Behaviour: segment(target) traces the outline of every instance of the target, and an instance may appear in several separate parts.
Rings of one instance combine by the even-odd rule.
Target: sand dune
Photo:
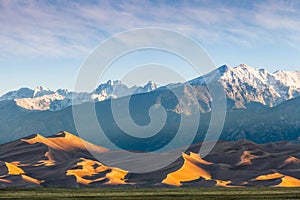
[[[50,137],[46,138],[41,135],[37,134],[36,137],[29,139],[23,139],[22,141],[29,143],[29,144],[42,143],[54,149],[65,151],[73,151],[79,149],[88,149],[95,152],[105,152],[109,150],[105,148],[95,145],[83,140],[78,137],[67,132],[61,132],[54,135],[57,137]]]
[[[252,160],[258,157],[259,156],[252,155],[250,151],[244,151],[241,157],[241,159],[240,163],[237,164],[240,165],[252,165]]]
[[[47,166],[51,166],[55,165],[55,161],[53,157],[48,150],[45,154],[45,157],[48,159],[38,161],[42,164],[41,165]],[[38,166],[37,164],[36,166]]]
[[[83,158],[81,158],[81,161],[76,164],[75,169],[71,169],[67,171],[66,175],[68,176],[72,175],[76,177],[76,181],[81,184],[86,185],[91,184],[89,183],[103,182],[103,184],[113,185],[117,185],[126,184],[125,180],[125,176],[129,173],[125,171],[117,168],[108,167],[99,162]],[[91,177],[96,177],[98,178],[91,179]]]
[[[257,180],[266,180],[277,179],[281,179],[281,180],[280,184],[276,185],[273,186],[276,187],[300,187],[300,180],[296,178],[282,174],[278,173],[274,173],[272,174],[262,175],[254,179]]]
[[[162,183],[171,185],[180,186],[182,185],[181,182],[193,181],[202,177],[206,180],[211,180],[211,176],[208,172],[201,168],[200,164],[207,164],[205,165],[212,164],[212,163],[207,162],[200,158],[200,156],[196,154],[191,152],[190,155],[183,153],[182,156],[184,158],[184,162],[181,168],[178,170],[167,175],[166,179],[163,180]]]
[[[228,187],[228,184],[232,183],[230,182],[232,181],[226,181],[216,180],[216,186],[224,187]]]
[[[171,163],[170,165],[158,170],[146,173],[135,173],[121,169],[115,166],[111,166],[105,165],[106,161],[110,158],[121,166],[134,165],[135,162],[140,164],[140,156],[135,157],[131,156],[129,161],[123,156],[127,154],[122,151],[111,151],[105,148],[94,145],[66,132],[61,132],[50,137],[44,137],[41,135],[34,135],[12,142],[6,144],[0,145],[0,187],[38,187],[42,186],[53,187],[76,187],[80,186],[105,187],[187,187],[191,186],[198,187],[211,187],[215,186],[224,187],[245,187],[252,186],[289,187],[300,187],[300,144],[295,144],[287,142],[282,142],[259,145],[246,140],[242,140],[234,142],[219,141],[213,149],[206,157],[202,158],[198,154],[201,144],[192,145],[189,149]],[[90,152],[86,150],[86,147],[96,152],[101,154],[105,161],[99,161],[94,158]],[[158,159],[150,157],[147,165],[157,166]],[[176,154],[173,152],[182,152],[178,149],[164,154],[165,158],[171,157]]]
[[[284,175],[279,173],[271,173],[273,174],[262,175],[254,179],[257,180],[268,180],[273,179],[280,178],[284,177]]]
[[[19,167],[7,162],[5,162],[5,164],[8,170],[8,174],[11,175],[18,175],[25,174],[25,172],[20,168]]]
[[[14,185],[14,182],[10,179],[14,177],[14,176],[20,178],[20,181],[25,182],[25,186],[26,185],[32,185],[32,184],[36,185],[40,185],[43,181],[33,178],[27,175],[26,174],[19,166],[18,168],[18,163],[16,162],[13,163],[5,162],[5,165],[7,169],[7,175],[4,175],[0,176],[0,182],[5,183],[10,185]],[[28,184],[26,184],[27,181]]]
[[[275,187],[300,187],[300,180],[290,176],[283,176],[285,177],[281,178],[282,182],[278,185]]]
[[[283,162],[286,164],[292,164],[292,163],[296,164],[300,164],[300,159],[296,158],[292,156],[288,158]]]

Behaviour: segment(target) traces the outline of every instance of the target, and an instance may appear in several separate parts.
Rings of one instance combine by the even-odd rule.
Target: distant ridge
[[[58,89],[57,91],[53,91],[48,88],[41,86],[36,87],[34,90],[29,88],[22,88],[18,90],[9,92],[0,97],[0,101],[12,100],[20,107],[29,110],[35,110],[40,111],[47,110],[54,111],[61,110],[71,105],[72,103],[79,104],[87,102],[97,102],[112,98],[117,98],[125,96],[132,94],[136,94],[150,92],[158,88],[154,82],[150,81],[144,86],[136,86],[128,87],[120,81],[112,81],[110,80],[106,83],[100,84],[94,91],[90,92],[72,92],[66,89]]]
[[[212,84],[218,82],[222,84],[228,100],[232,102],[229,108],[245,109],[251,107],[255,104],[271,107],[276,106],[288,100],[300,96],[300,71],[283,71],[279,70],[271,74],[266,70],[253,68],[245,64],[242,64],[233,68],[226,65],[221,66],[217,69],[205,75],[188,82],[194,86],[204,86],[207,84]],[[135,94],[151,92],[159,88],[154,82],[150,81],[145,86],[137,86],[129,87],[119,81],[112,81],[110,80],[106,83],[100,84],[98,88],[91,92],[90,91],[78,93],[69,91],[64,89],[60,89],[56,91],[52,91],[45,87],[39,86],[34,90],[27,88],[22,88],[16,91],[9,92],[0,97],[0,101],[7,100],[13,100],[20,107],[30,110],[36,110],[40,111],[45,110],[56,111],[61,110],[71,105],[72,103],[79,104],[87,102],[99,102],[108,99],[113,99]],[[202,90],[195,93],[204,95],[208,102],[212,101],[211,97]],[[181,86],[179,84],[170,84],[167,86],[176,87]],[[210,111],[210,108],[202,110],[202,112]]]

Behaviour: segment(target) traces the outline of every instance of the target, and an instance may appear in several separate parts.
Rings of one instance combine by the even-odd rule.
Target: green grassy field
[[[155,189],[114,189],[92,188],[40,188],[20,189],[12,188],[10,189],[0,189],[0,199],[72,199],[144,199],[142,200],[151,199],[300,199],[300,188],[197,188]]]

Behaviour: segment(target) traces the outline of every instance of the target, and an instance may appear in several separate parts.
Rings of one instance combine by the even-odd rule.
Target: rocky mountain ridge
[[[18,90],[9,92],[0,97],[0,101],[8,100],[12,100],[20,107],[29,110],[39,110],[37,111],[47,110],[54,111],[61,110],[73,104],[81,104],[87,102],[97,102],[112,98],[117,98],[130,95],[135,94],[150,92],[157,89],[157,85],[150,80],[146,85],[142,86],[135,86],[129,87],[124,84],[120,81],[112,81],[110,80],[106,83],[100,84],[98,88],[91,92],[72,92],[66,89],[58,89],[57,91],[53,91],[48,88],[41,86],[36,87],[34,90],[29,88],[22,88]]]
[[[271,73],[264,69],[256,69],[244,64],[242,64],[234,68],[224,65],[213,71],[203,76],[194,79],[187,82],[194,87],[194,92],[200,101],[205,101],[208,107],[207,109],[200,108],[202,112],[210,112],[209,104],[213,100],[207,89],[202,89],[208,84],[221,83],[229,103],[229,109],[245,109],[254,104],[258,104],[269,107],[274,107],[290,99],[300,96],[300,71],[278,71]],[[43,110],[58,111],[74,104],[81,104],[87,102],[99,102],[108,99],[114,99],[134,94],[145,93],[151,92],[157,89],[163,90],[164,86],[159,88],[154,82],[150,81],[145,86],[137,86],[129,87],[119,81],[112,81],[110,80],[106,83],[100,84],[98,88],[91,92],[74,92],[64,89],[53,91],[47,88],[40,86],[34,90],[27,88],[22,88],[16,91],[9,92],[0,97],[0,100],[13,100],[20,107],[30,110]],[[168,87],[180,87],[181,84],[169,84]]]

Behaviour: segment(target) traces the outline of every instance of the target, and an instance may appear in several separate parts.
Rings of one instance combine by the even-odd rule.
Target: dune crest
[[[258,157],[258,156],[253,155],[252,156],[251,151],[244,151],[242,155],[241,156],[241,161],[237,164],[240,165],[252,165],[252,159],[254,159]]]
[[[205,170],[201,168],[198,164],[210,165],[211,163],[205,161],[197,154],[191,152],[190,155],[183,153],[182,156],[184,160],[182,167],[178,170],[167,175],[167,176],[162,182],[162,183],[176,186],[181,186],[182,184],[181,182],[193,181],[202,177],[206,180],[211,180],[211,175]]]
[[[0,180],[0,182],[9,184],[13,182],[11,180],[3,179],[4,175],[3,178],[1,175]]]
[[[18,162],[11,163],[7,162],[5,162],[5,166],[7,167],[8,172],[7,176],[4,176],[0,177],[0,181],[6,183],[12,183],[12,181],[8,179],[4,179],[7,178],[9,178],[10,175],[18,175],[20,176],[22,180],[35,184],[39,185],[44,182],[42,179],[42,181],[31,177],[27,175],[26,174],[21,168],[16,165]]]
[[[43,135],[37,134],[34,138],[28,139],[21,139],[22,141],[30,144],[41,143],[42,143],[51,148],[64,151],[69,152],[77,150],[85,150],[87,149],[91,151],[101,153],[106,152],[109,150],[108,149],[93,144],[89,142],[85,141],[78,137],[74,135],[67,132],[60,132],[55,135],[57,137],[48,137],[48,138],[41,136]]]
[[[290,176],[283,176],[285,177],[281,178],[282,182],[278,185],[274,187],[300,187],[300,180]]]
[[[50,152],[48,150],[45,154],[45,156],[46,158],[47,156],[48,160],[40,160],[38,165],[37,163],[35,166],[43,165],[44,166],[53,166],[55,165],[55,161]]]
[[[190,153],[189,157],[192,159],[193,159],[199,163],[205,165],[210,165],[214,163],[210,162],[209,162],[203,159],[199,156],[199,154],[191,152]]]
[[[259,176],[252,180],[269,180],[273,179],[280,178],[284,177],[284,175],[279,173],[274,173],[272,174],[268,174]]]
[[[8,174],[11,175],[18,175],[25,174],[25,173],[22,169],[15,165],[11,163],[5,162],[5,164],[8,170]]]
[[[128,172],[120,169],[118,168],[108,167],[99,162],[93,160],[82,158],[81,157],[81,161],[77,163],[78,164],[74,167],[77,169],[71,169],[67,171],[66,175],[69,176],[75,176],[76,178],[77,183],[84,184],[82,185],[87,185],[92,183],[101,182],[106,185],[116,185],[127,184],[125,181],[125,176],[126,176]],[[93,178],[93,176],[97,177],[98,178]]]
[[[216,180],[216,186],[223,187],[237,187],[235,186],[228,186],[229,183],[230,185],[231,181]]]
[[[300,164],[300,159],[296,158],[292,156],[291,156],[284,161],[285,164],[289,164],[293,163],[296,164]]]
[[[46,181],[42,180],[39,180],[26,175],[21,175],[22,179],[28,182],[33,183],[39,185],[44,182]]]
[[[276,172],[276,173],[264,175],[258,176],[260,177],[255,178],[255,180],[266,180],[277,179],[277,178],[281,179],[281,183],[277,185],[273,186],[274,187],[300,187],[300,180],[296,178],[279,173]]]
[[[166,177],[162,182],[162,183],[170,185],[178,186],[182,186],[182,183],[196,180],[200,178],[202,178],[206,180],[212,180],[216,182],[215,184],[216,186],[225,187],[237,187],[239,186],[234,186],[228,185],[232,183],[231,181],[217,180],[212,179],[211,175],[205,169],[201,168],[200,164],[201,165],[206,165],[208,166],[213,164],[214,163],[210,162],[204,160],[196,153],[190,152],[189,156],[183,152],[182,156],[184,160],[184,163],[180,169],[167,175],[167,179]]]

